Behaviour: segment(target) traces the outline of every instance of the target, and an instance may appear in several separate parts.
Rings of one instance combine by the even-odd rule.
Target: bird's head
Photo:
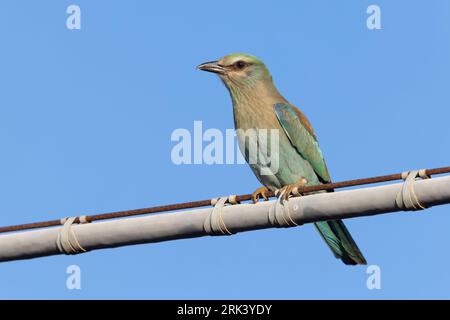
[[[253,87],[256,84],[261,81],[271,81],[271,75],[263,62],[257,58],[251,55],[242,53],[234,53],[226,56],[217,61],[213,61],[200,64],[197,68],[200,70],[216,73],[230,90],[236,89],[240,90]]]

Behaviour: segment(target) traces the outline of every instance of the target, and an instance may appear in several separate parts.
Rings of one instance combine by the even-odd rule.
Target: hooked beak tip
[[[225,69],[217,63],[219,62],[217,61],[213,61],[209,62],[203,63],[197,66],[196,69],[209,72],[220,74],[224,74],[225,73]]]

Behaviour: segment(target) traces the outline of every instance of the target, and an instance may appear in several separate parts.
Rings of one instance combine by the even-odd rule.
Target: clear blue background
[[[374,1],[159,1],[75,1],[82,9],[82,30],[69,31],[65,25],[69,1],[11,1],[0,3],[0,226],[208,198],[220,195],[252,192],[259,184],[246,165],[174,165],[170,158],[172,131],[177,128],[192,128],[194,120],[203,120],[204,128],[233,128],[229,94],[214,76],[194,70],[197,64],[234,52],[249,52],[265,60],[281,92],[306,113],[314,125],[334,181],[399,172],[408,169],[449,165],[450,69],[450,2],[445,0],[397,1],[375,1],[382,9],[382,30],[369,31],[366,26],[366,9]],[[0,264],[0,298],[450,298],[450,206],[444,206],[417,213],[392,214],[346,221],[369,263],[382,267],[382,290],[366,289],[366,267],[347,267],[333,257],[311,225],[289,230],[269,230],[244,233],[231,237],[209,237],[96,251],[74,257],[58,256]],[[82,290],[66,290],[66,268],[75,263],[82,269]]]

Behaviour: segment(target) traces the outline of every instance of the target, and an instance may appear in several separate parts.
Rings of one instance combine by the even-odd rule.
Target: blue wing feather
[[[331,182],[330,176],[317,140],[315,138],[302,123],[296,112],[290,105],[283,103],[279,103],[274,105],[275,112],[280,124],[291,143],[302,157],[309,162],[318,176],[325,182]]]

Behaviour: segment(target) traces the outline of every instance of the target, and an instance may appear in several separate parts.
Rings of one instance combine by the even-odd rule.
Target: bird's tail
[[[341,259],[346,265],[367,264],[366,260],[344,224],[342,220],[335,220],[331,221],[327,221],[314,223],[322,237],[330,248],[335,256],[337,258]]]

